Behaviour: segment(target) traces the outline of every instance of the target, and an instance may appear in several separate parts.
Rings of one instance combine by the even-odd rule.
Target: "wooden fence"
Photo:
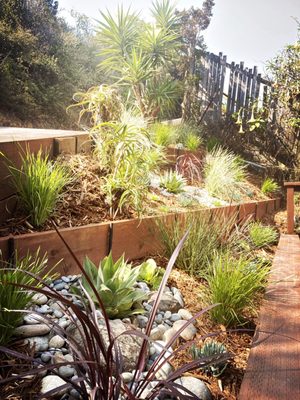
[[[256,66],[250,69],[244,66],[244,61],[237,64],[233,62],[229,64],[226,56],[221,53],[218,55],[211,53],[206,53],[202,58],[202,66],[200,74],[199,98],[200,106],[203,110],[207,109],[211,111],[209,114],[214,118],[231,115],[238,112],[243,108],[243,117],[249,118],[251,114],[251,107],[258,107],[267,106],[275,110],[275,106],[272,97],[273,88],[271,82],[263,78]],[[271,119],[275,118],[275,111],[271,115]]]

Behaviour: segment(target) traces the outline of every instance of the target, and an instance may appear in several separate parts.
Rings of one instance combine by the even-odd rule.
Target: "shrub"
[[[194,345],[191,348],[191,352],[193,359],[202,359],[200,358],[216,355],[228,354],[226,347],[221,343],[214,340],[207,340],[203,346],[199,348]],[[205,368],[201,368],[206,372],[210,372],[214,377],[219,377],[223,373],[227,366],[227,363],[221,362],[222,363],[217,363]]]
[[[128,385],[124,381],[122,375],[123,359],[118,341],[119,337],[114,337],[111,331],[109,319],[93,281],[89,278],[81,264],[65,241],[59,234],[74,258],[78,267],[91,287],[89,293],[93,293],[100,307],[105,324],[105,328],[98,323],[99,313],[93,300],[87,294],[88,304],[84,302],[84,311],[82,309],[45,283],[46,289],[32,289],[60,302],[64,312],[76,327],[81,327],[80,331],[82,339],[81,343],[72,335],[61,327],[45,314],[45,318],[53,328],[53,332],[64,337],[71,350],[74,361],[50,363],[46,365],[37,359],[17,351],[2,347],[3,354],[13,355],[14,359],[26,360],[27,366],[31,360],[40,368],[28,369],[28,373],[21,374],[23,378],[30,375],[50,371],[56,372],[59,367],[65,365],[71,365],[76,371],[77,379],[71,379],[60,376],[65,381],[64,390],[75,389],[83,400],[89,400],[92,392],[94,400],[113,400],[121,398],[125,400],[137,400],[142,397],[149,400],[153,400],[161,394],[170,397],[187,398],[182,392],[186,392],[180,384],[174,384],[174,380],[182,376],[183,372],[188,372],[227,360],[229,354],[216,355],[202,358],[186,364],[179,369],[170,373],[167,379],[158,376],[164,366],[170,362],[186,348],[186,344],[181,345],[172,352],[168,349],[178,340],[181,332],[212,307],[199,312],[182,326],[162,349],[160,354],[149,368],[144,373],[148,352],[148,342],[160,301],[164,291],[166,283],[178,254],[184,242],[186,234],[176,248],[168,264],[149,317],[144,333],[136,331],[127,331],[126,335],[135,335],[141,339],[140,353],[138,357],[132,382]],[[1,384],[7,384],[22,378],[13,374],[1,379]],[[57,395],[62,389],[61,385],[42,395],[46,398]],[[198,340],[205,340],[208,335],[203,335]],[[107,333],[107,343],[104,338],[104,329]],[[151,384],[151,390],[147,390]]]
[[[177,137],[176,132],[173,126],[165,124],[159,123],[155,123],[157,124],[152,125],[150,129],[152,139],[157,145],[165,147],[176,143]]]
[[[255,302],[256,296],[265,286],[269,272],[269,268],[263,263],[261,264],[257,263],[254,268],[250,260],[243,256],[236,259],[227,252],[225,253],[216,255],[209,268],[206,278],[207,282],[206,297],[207,304],[220,304],[210,311],[211,316],[214,322],[228,326],[234,326],[244,322],[244,311],[254,312],[256,308]]]
[[[158,267],[154,259],[148,259],[148,260],[141,264],[138,279],[147,283],[151,288],[156,289],[159,287],[163,274],[163,269]]]
[[[266,178],[263,183],[261,189],[262,193],[266,195],[269,195],[273,193],[278,191],[279,189],[279,185],[274,180],[270,178]]]
[[[177,172],[175,171],[170,170],[165,172],[163,176],[160,177],[160,187],[166,189],[169,193],[178,194],[184,191],[184,187],[187,183],[184,177]]]
[[[62,192],[64,187],[70,182],[70,174],[66,167],[54,161],[50,161],[48,155],[43,155],[40,149],[36,155],[27,150],[20,154],[21,158],[21,165],[20,169],[8,162],[8,168],[12,177],[13,183],[22,206],[29,217],[32,224],[37,227],[41,226],[49,217],[53,212]]]
[[[202,143],[202,138],[198,135],[193,132],[189,132],[186,137],[184,143],[185,148],[186,148],[191,151],[195,151],[198,150],[198,149]]]
[[[130,118],[128,114],[123,114],[122,120],[118,122],[102,123],[92,130],[92,136],[95,143],[95,153],[99,161],[100,167],[105,171],[106,175],[102,189],[106,195],[107,203],[109,204],[112,218],[125,207],[128,209],[132,208],[139,214],[143,212],[144,201],[147,197],[150,180],[150,174],[153,172],[158,172],[158,167],[164,158],[161,149],[153,144],[151,140],[148,132],[140,121],[136,124],[136,119]]]
[[[277,241],[278,237],[278,234],[275,229],[269,226],[263,226],[260,222],[256,222],[249,225],[249,236],[251,243],[254,247],[259,248],[273,244]]]
[[[98,294],[101,299],[106,310],[107,315],[111,318],[124,318],[137,313],[142,313],[144,310],[135,306],[147,297],[143,291],[135,288],[134,286],[137,282],[140,271],[139,267],[134,268],[124,260],[124,255],[115,262],[113,260],[111,253],[101,261],[98,268],[95,265],[89,258],[86,258],[84,262],[84,268],[86,273],[92,282],[93,282]],[[97,304],[98,302],[97,297],[91,289],[88,281],[84,276],[82,279],[82,284],[84,288],[89,294],[93,301]]]
[[[243,182],[246,176],[245,167],[239,158],[229,151],[221,148],[222,147],[217,147],[208,154],[206,158],[206,162],[204,167],[205,187],[210,195],[218,197],[225,200],[232,200],[243,192]]]
[[[19,286],[26,285],[33,285],[35,281],[31,274],[35,275],[39,274],[41,279],[45,279],[47,275],[44,270],[47,265],[48,260],[46,254],[42,257],[39,256],[39,251],[37,251],[35,255],[32,256],[28,254],[26,257],[20,258],[16,254],[15,266],[2,262],[3,266],[0,270],[0,345],[6,345],[10,340],[16,327],[22,322],[23,314],[18,310],[22,310],[26,308],[35,294]]]
[[[178,240],[187,229],[189,229],[189,235],[177,259],[176,265],[187,272],[192,275],[199,276],[205,275],[207,268],[215,253],[221,250],[228,245],[231,239],[230,237],[236,216],[228,219],[212,216],[205,212],[199,215],[191,213],[186,215],[182,214],[175,220],[169,223],[167,219],[157,222],[160,232],[161,241],[164,247],[165,253],[168,258],[172,253]]]

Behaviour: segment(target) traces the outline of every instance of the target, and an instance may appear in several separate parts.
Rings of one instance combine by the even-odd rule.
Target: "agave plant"
[[[139,268],[140,268],[138,279],[143,281],[147,283],[148,285],[154,289],[157,289],[161,281],[163,274],[163,269],[158,267],[157,266],[156,262],[152,259],[148,259],[148,260],[141,264]]]
[[[160,181],[160,186],[167,190],[169,193],[178,194],[184,191],[184,187],[187,183],[186,179],[176,171],[174,171],[170,170],[165,172],[163,176],[161,176]]]
[[[227,351],[226,347],[221,343],[214,340],[207,340],[203,346],[199,348],[194,345],[191,348],[191,352],[193,359],[199,359],[216,355],[228,354],[228,360],[231,356]],[[227,364],[224,360],[219,363],[214,364],[207,367],[201,368],[206,372],[210,372],[213,376],[218,377],[224,372],[227,366]]]
[[[144,312],[143,308],[134,308],[133,310],[134,305],[139,303],[147,298],[146,294],[141,290],[135,288],[134,285],[136,284],[140,271],[140,267],[134,268],[124,260],[124,255],[119,258],[115,263],[113,260],[111,253],[101,261],[98,268],[95,265],[89,258],[85,258],[84,265],[85,271],[89,278],[93,282],[98,294],[102,301],[106,310],[107,315],[111,318],[123,318],[135,314]],[[85,276],[83,276],[82,281],[83,288],[85,289],[93,301],[98,305],[98,298],[90,287],[89,282]]]

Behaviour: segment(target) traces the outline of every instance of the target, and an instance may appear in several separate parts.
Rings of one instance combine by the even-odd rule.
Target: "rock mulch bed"
[[[62,334],[57,334],[49,322],[49,318],[80,344],[82,340],[79,329],[72,322],[64,312],[64,305],[43,294],[35,294],[33,298],[33,304],[23,320],[23,324],[16,329],[15,336],[21,338],[34,347],[37,364],[42,365],[70,362],[70,365],[63,365],[56,370],[56,375],[50,369],[44,374],[41,384],[41,392],[45,393],[64,384],[63,378],[76,379],[76,371],[72,366],[73,359],[72,352],[68,345],[66,337]],[[151,366],[169,340],[193,315],[185,308],[181,292],[175,287],[166,287],[162,296],[152,329],[150,337],[151,341],[149,348],[146,370]],[[111,320],[110,324],[113,334],[117,336],[133,328],[144,332],[157,292],[152,292],[145,282],[138,282],[137,287],[148,294],[148,300],[143,302],[144,314],[138,315],[128,318]],[[141,337],[123,334],[118,341],[124,360],[123,380],[128,384],[132,380],[141,343]],[[50,286],[82,309],[83,303],[72,293],[72,286],[79,287],[80,276],[73,275],[71,276],[64,276],[52,282]],[[198,378],[187,376],[176,381],[204,400],[212,399],[212,396],[206,384]],[[197,333],[195,325],[191,324],[179,335],[185,341],[193,340]],[[173,370],[172,365],[166,362],[156,375],[157,379],[165,379]],[[67,392],[63,390],[58,397],[62,400],[80,399],[79,393],[72,389]],[[99,310],[98,324],[103,327],[103,334],[104,340],[106,331],[104,320]],[[145,397],[151,389],[151,382],[143,393],[141,398]],[[174,351],[169,347],[170,352]]]

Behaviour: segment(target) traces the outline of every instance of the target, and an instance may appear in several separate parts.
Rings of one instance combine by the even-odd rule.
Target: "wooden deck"
[[[300,241],[297,235],[282,235],[276,253],[273,264],[271,278],[264,303],[261,310],[258,325],[250,355],[247,369],[242,383],[239,400],[293,400],[300,399]]]

